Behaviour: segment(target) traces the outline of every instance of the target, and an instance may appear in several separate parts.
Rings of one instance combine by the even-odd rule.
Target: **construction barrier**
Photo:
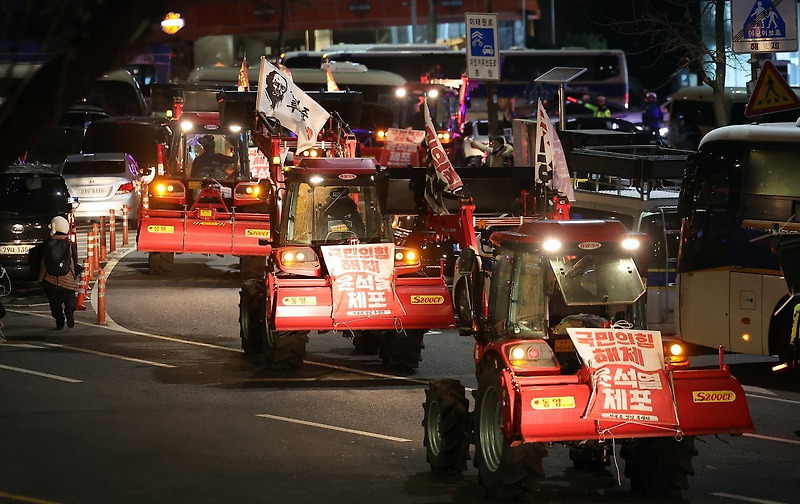
[[[100,269],[98,276],[98,286],[97,309],[97,314],[98,318],[97,323],[100,325],[106,325],[105,295],[105,274],[103,269]]]
[[[128,215],[129,209],[127,205],[123,205],[123,236],[122,243],[123,247],[128,245]]]
[[[83,260],[83,265],[84,269],[81,274],[79,287],[78,294],[77,307],[76,309],[81,311],[86,310],[85,304],[84,304],[88,294],[89,286],[89,271],[90,267],[88,258]]]
[[[115,210],[111,208],[110,213],[110,218],[109,241],[109,252],[113,254],[116,250],[116,238],[115,234],[116,232],[115,227],[116,223],[115,218]]]

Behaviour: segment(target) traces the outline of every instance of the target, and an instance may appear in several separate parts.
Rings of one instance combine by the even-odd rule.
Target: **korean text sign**
[[[602,329],[566,328],[582,359],[592,371],[594,387],[585,417],[593,420],[618,421],[634,421],[667,425],[677,424],[672,392],[666,379],[663,351],[660,332],[643,330],[606,328]]]

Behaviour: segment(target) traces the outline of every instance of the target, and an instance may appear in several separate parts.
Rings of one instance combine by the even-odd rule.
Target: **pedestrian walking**
[[[69,327],[75,326],[74,313],[77,307],[77,296],[79,288],[77,277],[83,269],[78,260],[77,245],[68,237],[69,225],[65,217],[57,216],[52,219],[50,224],[51,236],[43,245],[43,255],[38,278],[46,293],[53,318],[57,329],[62,329],[65,324]]]

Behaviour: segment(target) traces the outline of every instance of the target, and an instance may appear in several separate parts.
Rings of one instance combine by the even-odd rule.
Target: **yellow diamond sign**
[[[800,99],[777,70],[770,60],[765,61],[745,111],[745,116],[749,117],[776,112],[800,108]]]

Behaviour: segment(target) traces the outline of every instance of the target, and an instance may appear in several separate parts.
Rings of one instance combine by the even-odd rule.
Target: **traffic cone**
[[[105,274],[103,269],[100,269],[98,275],[98,288],[97,307],[98,325],[106,325],[105,298]]]
[[[87,309],[84,304],[89,288],[88,281],[89,267],[89,263],[88,259],[84,259],[83,263],[84,269],[81,275],[80,283],[78,293],[77,307],[76,310],[82,311]]]

